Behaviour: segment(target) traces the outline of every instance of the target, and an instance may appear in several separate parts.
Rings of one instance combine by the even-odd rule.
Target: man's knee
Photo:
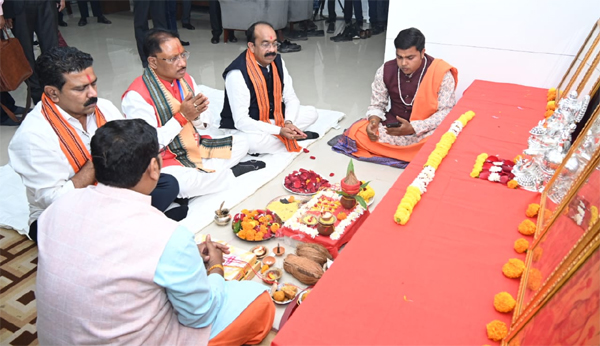
[[[309,126],[313,124],[317,121],[318,117],[318,112],[316,108],[312,106],[301,106],[301,108],[299,116],[300,118],[298,122],[299,128],[302,130],[306,129]]]

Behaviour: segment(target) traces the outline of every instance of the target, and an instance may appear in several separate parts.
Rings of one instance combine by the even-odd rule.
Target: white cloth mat
[[[212,222],[214,217],[214,205],[218,206],[222,201],[226,201],[227,207],[233,207],[241,202],[275,177],[285,169],[299,153],[283,153],[277,154],[262,155],[258,157],[247,156],[241,161],[254,160],[260,160],[266,162],[266,168],[245,174],[235,179],[234,183],[228,190],[213,194],[195,198],[190,201],[188,217],[180,222],[193,232],[197,233]],[[19,175],[15,173],[10,165],[0,166],[0,227],[17,230],[20,234],[27,234],[29,229],[28,223],[29,211],[25,188]],[[298,142],[305,147],[322,138],[331,128],[336,127],[338,123],[344,116],[342,112],[318,109],[318,120],[306,130],[319,133],[319,139]],[[223,105],[224,91],[202,86],[200,91],[208,97],[210,101],[209,107],[213,116],[210,123],[214,127],[218,126],[219,115]],[[208,131],[207,134],[219,135],[219,131]]]

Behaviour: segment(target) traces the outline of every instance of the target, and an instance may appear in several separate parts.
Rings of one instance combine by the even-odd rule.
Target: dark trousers
[[[163,212],[167,209],[176,198],[179,192],[179,185],[176,179],[170,175],[161,173],[156,187],[150,195],[151,197],[151,205]],[[30,226],[29,235],[32,240],[37,243],[38,223],[36,219]]]
[[[191,10],[192,5],[191,0],[182,0],[182,19],[181,17],[182,24],[190,24]]]
[[[24,1],[24,6],[23,11],[15,16],[13,24],[13,31],[14,35],[19,41],[23,49],[27,59],[34,72],[28,81],[31,88],[32,98],[35,104],[40,101],[43,91],[37,75],[35,71],[35,58],[33,46],[33,34],[36,33],[40,48],[43,54],[52,48],[58,46],[58,12],[56,6],[56,2],[43,0],[39,1],[33,0],[31,1]]]
[[[148,16],[151,15],[154,28],[160,28],[167,29],[167,22],[165,12],[165,0],[134,0],[134,29],[138,52],[144,68],[148,66],[147,58],[143,52],[143,42],[146,34],[149,30],[148,21]]]
[[[4,105],[6,107],[11,111],[13,112],[16,110],[16,106],[15,101],[9,92],[0,92],[0,104]],[[8,119],[8,115],[1,106],[0,108],[0,121],[4,121]]]
[[[336,3],[336,0],[327,0],[328,12],[328,19],[327,21],[328,23],[335,22],[337,18],[335,7]]]
[[[372,25],[383,25],[387,22],[389,5],[389,0],[368,0],[369,10],[369,15],[370,19],[369,20]]]
[[[166,9],[167,29],[168,29],[176,33],[178,33],[177,25],[177,21],[176,17],[177,13],[177,4],[176,0],[166,0]]]
[[[359,25],[362,25],[363,23],[362,2],[354,0],[344,0],[344,19],[347,24],[351,23],[352,19],[353,10],[354,8],[354,13],[356,20]]]
[[[209,0],[209,15],[212,33],[213,37],[219,37],[221,34],[223,29],[222,26],[221,11],[220,4],[218,0]]]
[[[99,0],[91,0],[90,3],[91,3],[92,11],[94,17],[99,17],[103,15],[102,12],[100,2]],[[87,1],[77,1],[81,18],[85,18],[89,17],[89,12],[87,4]]]

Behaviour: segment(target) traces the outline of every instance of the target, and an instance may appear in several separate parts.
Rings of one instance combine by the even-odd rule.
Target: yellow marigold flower
[[[507,325],[503,322],[498,320],[494,320],[486,325],[488,338],[494,341],[499,341],[503,339],[507,336],[508,332],[508,330]]]
[[[487,153],[483,153],[479,155],[478,154],[477,158],[480,159],[484,160],[487,159],[488,155]]]
[[[515,180],[514,179],[510,180],[507,184],[508,188],[515,189],[519,186],[518,182]]]
[[[536,203],[531,203],[533,204],[529,204],[527,209],[526,212],[526,216],[529,217],[533,217],[537,216],[538,212],[540,208],[540,205]]]
[[[399,207],[394,216],[394,218],[395,222],[401,225],[405,225],[408,221],[410,217],[410,214],[406,209],[400,208]]]
[[[556,105],[555,101],[551,101],[547,102],[546,110],[552,110],[552,111],[556,110]]]
[[[523,253],[527,251],[529,246],[529,242],[525,239],[523,238],[519,238],[521,239],[516,240],[514,244],[514,248],[517,253]]]
[[[543,253],[543,249],[539,246],[537,246],[533,251],[533,255],[532,260],[533,262],[537,262],[540,260]]]
[[[547,101],[552,101],[556,99],[557,94],[557,90],[555,88],[551,88],[548,90],[547,97]]]
[[[529,272],[528,280],[527,285],[528,289],[532,290],[533,291],[537,291],[540,287],[542,283],[542,275],[538,268],[531,268]]]
[[[590,213],[591,215],[589,225],[591,226],[595,224],[598,220],[599,214],[598,209],[596,206],[592,206],[590,209]]]
[[[411,214],[414,207],[415,206],[411,203],[403,200],[400,204],[399,207],[404,209],[408,211]]]
[[[526,219],[519,224],[518,229],[519,232],[524,235],[532,235],[535,233],[536,229],[536,224],[530,220]]]
[[[421,195],[420,190],[415,186],[413,186],[411,185],[407,187],[407,193],[409,193],[420,197]]]
[[[509,261],[503,266],[502,270],[503,274],[509,278],[520,278],[525,268],[525,265],[523,261],[519,259],[509,259]]]
[[[512,296],[512,295],[507,292],[502,292],[497,294],[496,294],[494,298],[494,306],[497,311],[505,313],[511,312],[515,307],[516,305],[516,301]]]
[[[517,155],[513,160],[514,163],[516,163],[521,160],[523,159],[522,155]]]

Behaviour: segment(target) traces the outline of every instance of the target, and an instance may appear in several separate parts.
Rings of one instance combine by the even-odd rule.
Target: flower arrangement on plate
[[[269,210],[255,209],[257,210],[249,210],[245,209],[234,216],[232,226],[234,232],[238,238],[249,241],[261,241],[269,239],[275,236],[275,234],[281,225],[281,221],[276,214]]]
[[[325,179],[314,171],[301,168],[299,171],[294,171],[284,178],[283,184],[285,189],[293,193],[303,195],[312,195],[316,193],[321,189],[329,187],[330,185],[329,181]]]

